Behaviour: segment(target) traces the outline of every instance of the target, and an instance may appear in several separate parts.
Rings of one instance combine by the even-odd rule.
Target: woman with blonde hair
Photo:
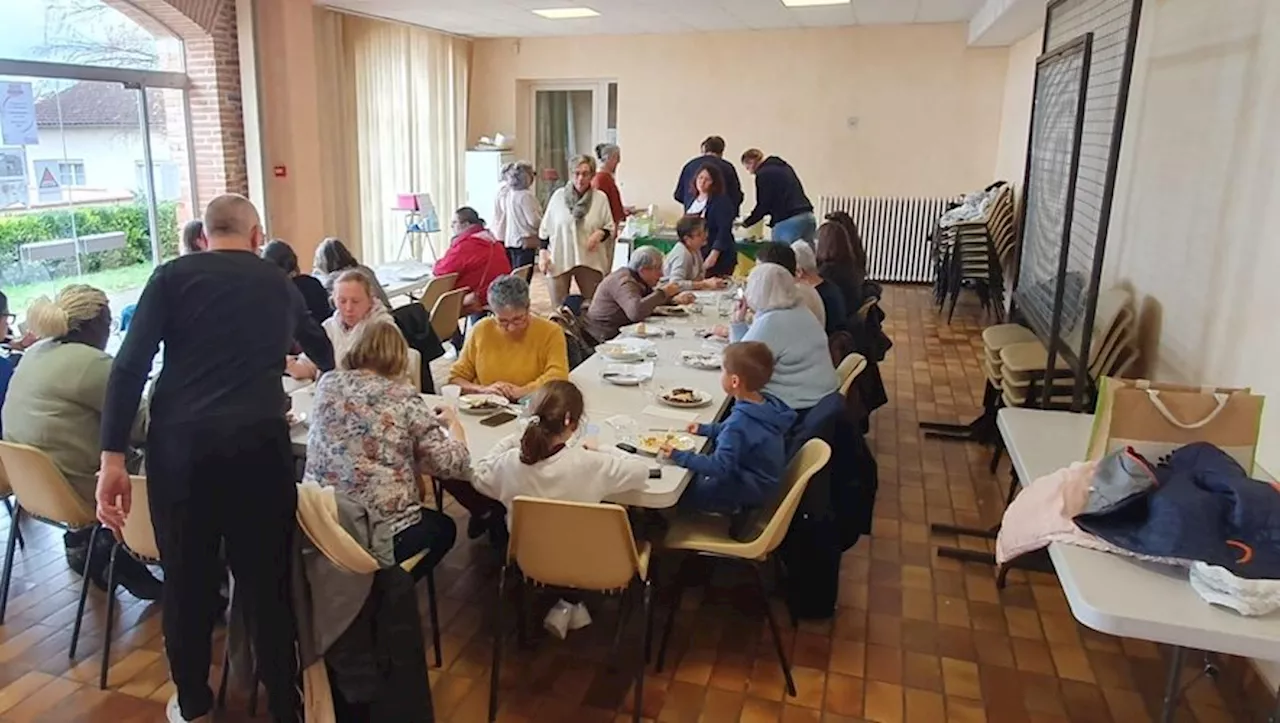
[[[338,362],[338,369],[323,376],[316,386],[309,432],[304,480],[339,488],[389,524],[397,563],[428,549],[428,553],[412,572],[416,581],[426,575],[452,546],[457,532],[449,516],[423,506],[420,477],[465,478],[470,472],[470,457],[463,428],[452,409],[432,410],[415,388],[403,381],[410,353],[400,330],[388,319],[376,319],[364,325]]]
[[[608,199],[604,193],[591,187],[597,169],[594,159],[584,155],[573,158],[570,164],[572,181],[556,191],[548,202],[539,233],[542,238],[548,239],[548,248],[543,251],[539,262],[540,270],[546,275],[552,306],[558,308],[569,294],[571,282],[576,281],[579,292],[585,299],[590,299],[601,281],[611,270],[609,244],[616,243],[614,222]]]
[[[334,311],[321,325],[329,338],[333,349],[335,362],[341,360],[367,322],[375,320],[391,320],[391,316],[377,298],[374,291],[374,284],[370,282],[367,275],[357,269],[349,269],[340,273],[333,285],[332,299]],[[300,380],[313,379],[318,376],[318,370],[314,364],[303,356],[291,357],[286,359],[286,371],[292,378]]]
[[[110,334],[111,312],[105,292],[90,286],[74,283],[63,288],[54,298],[40,297],[28,309],[26,321],[33,334],[42,340],[26,351],[23,362],[15,370],[3,410],[3,428],[6,441],[29,445],[44,451],[90,509],[96,509],[96,479],[101,451],[100,429],[112,359],[104,350]],[[86,563],[93,582],[102,589],[106,589],[105,570],[111,547],[110,535],[98,535],[92,553],[89,549],[90,530],[72,531],[64,535],[68,564],[79,574],[85,575]],[[127,556],[117,556],[116,577],[138,599],[158,600],[162,586],[144,566]],[[144,440],[145,409],[140,409],[135,420],[133,439],[138,442]]]

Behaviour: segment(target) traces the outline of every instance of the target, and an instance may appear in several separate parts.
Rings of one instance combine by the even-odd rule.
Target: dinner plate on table
[[[704,370],[717,370],[721,368],[722,364],[722,358],[720,354],[710,352],[688,351],[681,351],[681,360],[684,365],[692,368]]]
[[[509,406],[508,400],[504,397],[494,394],[467,394],[459,397],[458,404],[459,410],[467,414],[480,415],[485,415],[505,409]]]
[[[622,328],[619,332],[626,336],[642,339],[659,338],[668,335],[668,329],[663,326],[642,322]]]
[[[668,406],[683,408],[697,408],[709,405],[712,400],[712,395],[704,391],[682,387],[665,390],[657,396],[658,401]]]
[[[653,456],[657,455],[663,445],[669,445],[676,450],[691,451],[696,449],[698,443],[690,435],[678,432],[652,432],[638,435],[634,445],[639,452]]]
[[[640,339],[621,339],[597,345],[596,351],[609,361],[626,363],[644,361],[655,348],[652,342]]]
[[[679,317],[687,317],[691,313],[690,309],[684,306],[676,305],[663,305],[655,308],[652,313],[656,316]]]
[[[646,376],[634,372],[616,371],[606,371],[601,374],[601,378],[607,382],[619,386],[637,386],[645,380]]]

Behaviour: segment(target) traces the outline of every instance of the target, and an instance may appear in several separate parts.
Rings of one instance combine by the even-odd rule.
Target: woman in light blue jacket
[[[744,303],[755,315],[749,325],[744,321],[735,322],[730,329],[731,341],[758,341],[767,345],[774,354],[775,366],[772,379],[763,389],[798,411],[808,410],[824,397],[837,390],[838,382],[828,349],[826,333],[812,312],[799,301],[793,275],[781,266],[770,262],[756,265],[748,276]]]

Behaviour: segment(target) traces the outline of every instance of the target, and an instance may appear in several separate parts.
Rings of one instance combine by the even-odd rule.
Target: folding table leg
[[[1162,710],[1159,723],[1173,723],[1180,696],[1179,686],[1185,653],[1185,648],[1176,645],[1172,650],[1167,676]]]

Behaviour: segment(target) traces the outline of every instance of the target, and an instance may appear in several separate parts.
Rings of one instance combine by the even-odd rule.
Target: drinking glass
[[[461,388],[459,385],[449,384],[441,387],[441,393],[445,404],[455,411],[458,409],[459,401],[461,394]]]

